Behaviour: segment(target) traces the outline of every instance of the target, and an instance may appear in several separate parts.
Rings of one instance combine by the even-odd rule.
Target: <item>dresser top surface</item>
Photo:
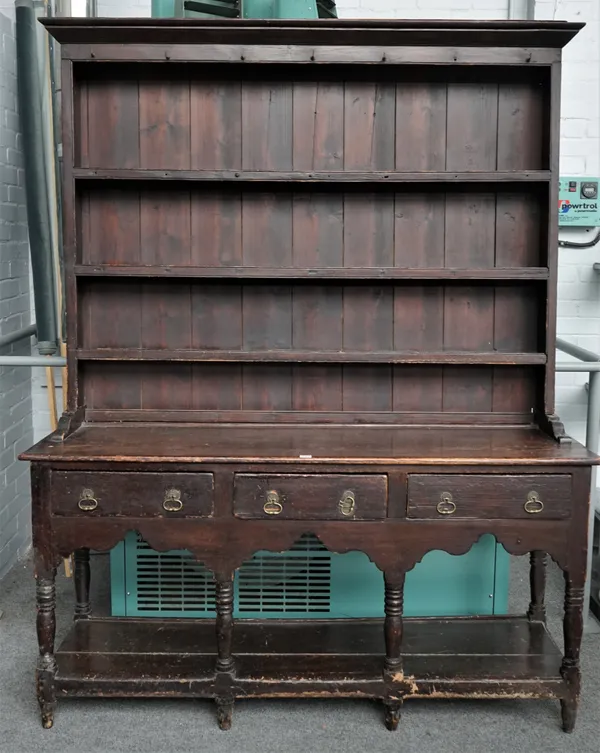
[[[158,463],[255,462],[311,464],[480,465],[555,465],[560,464],[591,465],[599,459],[579,443],[560,444],[536,429],[527,427],[485,427],[463,428],[443,426],[420,427],[340,426],[298,426],[230,424],[195,425],[144,423],[135,425],[93,424],[83,425],[63,442],[55,443],[44,439],[20,457],[24,460],[60,462],[154,462]]]

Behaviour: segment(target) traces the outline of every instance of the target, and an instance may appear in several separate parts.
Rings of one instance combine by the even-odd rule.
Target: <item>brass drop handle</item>
[[[529,514],[537,514],[542,512],[544,508],[544,505],[539,495],[536,491],[532,491],[528,493],[526,502],[524,504],[524,510]]]
[[[347,490],[345,490],[341,498],[338,503],[338,508],[341,515],[348,517],[354,515],[356,506],[356,501],[354,492]]]
[[[442,492],[440,496],[440,500],[438,503],[436,508],[438,513],[442,515],[451,515],[456,511],[457,507],[456,503],[453,500],[452,494],[448,492]]]
[[[98,502],[94,495],[93,489],[86,488],[81,491],[80,497],[78,501],[78,506],[81,510],[86,512],[95,510],[98,506]]]
[[[173,488],[166,491],[165,496],[163,503],[163,507],[166,511],[171,512],[177,512],[182,510],[183,506],[183,502],[181,498],[181,491]]]
[[[266,501],[263,506],[264,512],[269,515],[276,515],[280,514],[283,510],[283,506],[279,500],[279,496],[278,492],[274,490],[269,490],[266,495]]]

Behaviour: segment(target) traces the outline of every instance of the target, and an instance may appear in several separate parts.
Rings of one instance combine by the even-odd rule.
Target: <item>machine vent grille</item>
[[[296,616],[300,614],[320,614],[327,617],[331,610],[331,555],[314,535],[305,534],[285,553],[258,552],[236,572],[234,612],[240,615]],[[155,552],[139,535],[136,542],[135,577],[137,598],[136,611],[140,614],[148,613],[177,612],[183,615],[190,613],[212,615],[215,609],[215,583],[211,572],[185,551]]]

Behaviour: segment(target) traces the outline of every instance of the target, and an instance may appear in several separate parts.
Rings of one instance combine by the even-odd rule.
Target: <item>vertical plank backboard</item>
[[[293,85],[293,169],[299,171],[324,170],[342,170],[344,166],[344,85],[340,83],[331,83],[324,81],[296,81]]]
[[[138,264],[142,261],[140,243],[141,237],[139,192],[135,190],[126,190],[110,187],[90,190],[85,196],[81,196],[80,201],[86,200],[86,211],[81,214],[81,230],[82,262],[88,264],[102,263],[118,265]]]
[[[213,283],[192,285],[191,296],[192,328],[191,336],[193,348],[204,350],[232,349],[231,350],[241,349],[243,344],[242,327],[242,286],[227,284],[223,285]]]
[[[191,130],[190,123],[190,81],[169,79],[165,80],[140,82],[139,131],[140,167],[147,169],[190,169],[191,162],[190,155],[191,148],[190,143]]]
[[[451,284],[446,286],[444,301],[444,349],[451,351],[491,352],[493,348],[494,336],[494,290],[489,287],[464,286]]]
[[[299,268],[326,268],[330,267],[337,268],[344,266],[344,197],[336,193],[311,193],[297,193],[293,195],[292,222],[293,266]]]
[[[242,85],[242,166],[244,170],[286,171],[292,169],[292,106],[293,102],[291,86],[286,83],[245,80]]]
[[[402,268],[440,268],[444,266],[445,218],[445,194],[441,192],[419,193],[399,193],[395,193],[394,231],[394,266]]]
[[[170,190],[162,187],[155,190],[144,190],[140,196],[140,228],[142,263],[146,265],[161,264],[179,266],[189,265],[191,256],[191,204],[190,191],[177,188]]]
[[[396,171],[442,171],[446,169],[446,130],[447,108],[447,85],[443,83],[398,82],[396,88],[396,120],[395,167]]]
[[[445,228],[445,266],[457,268],[494,268],[494,257],[496,216],[495,195],[490,193],[470,193],[456,192],[447,194],[446,199]]]
[[[240,169],[242,165],[242,131],[241,86],[240,82],[230,81],[214,81],[192,80],[190,86],[191,170],[199,170]]]
[[[346,170],[392,170],[395,163],[395,142],[396,138],[395,119],[395,85],[385,82],[378,83],[346,81],[344,96],[344,166]]]
[[[193,266],[206,267],[228,267],[242,264],[242,200],[241,193],[234,191],[214,191],[194,190],[191,194],[191,239],[190,262]]]
[[[126,169],[140,167],[139,94],[139,85],[137,80],[124,78],[120,80],[102,80],[90,79],[87,83],[87,96],[88,108],[87,119],[88,129],[87,140],[88,148],[87,163],[89,167]]]
[[[497,170],[536,170],[548,168],[543,163],[542,126],[543,122],[544,92],[540,83],[528,82],[504,84],[499,87],[498,100],[498,137]]]
[[[541,199],[536,193],[523,191],[519,193],[499,193],[497,197],[496,218],[496,252],[495,267],[509,267],[543,266],[547,263],[546,252],[542,254],[541,245],[542,240],[541,227]]]
[[[447,140],[446,169],[450,171],[487,171],[496,169],[498,101],[498,85],[491,83],[453,83],[448,83],[447,122]]]
[[[142,347],[150,349],[189,349],[191,345],[191,311],[190,286],[186,284],[153,281],[141,285],[142,337]]]

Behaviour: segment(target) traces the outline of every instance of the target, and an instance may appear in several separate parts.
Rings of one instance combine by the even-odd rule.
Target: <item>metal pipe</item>
[[[589,384],[588,407],[586,434],[586,446],[590,451],[598,453],[600,446],[600,372],[596,370],[589,374]],[[584,593],[584,605],[589,605],[591,597],[591,579],[593,555],[593,544],[596,506],[597,480],[598,471],[596,466],[592,466],[591,475],[591,493],[590,514],[588,528],[587,574]],[[586,620],[586,627],[592,623],[589,615]]]
[[[57,349],[57,331],[54,274],[53,267],[51,226],[46,191],[46,166],[43,149],[44,135],[42,116],[42,101],[37,58],[37,21],[32,0],[16,0],[16,40],[19,110],[23,144],[29,239],[30,244],[36,318],[38,325],[38,349],[41,354],[54,354]]]
[[[66,358],[58,356],[14,356],[0,356],[0,366],[25,366],[32,367],[39,366],[43,367],[54,366],[59,366],[61,367],[66,365]]]
[[[3,336],[0,336],[0,349],[11,344],[35,335],[37,331],[37,327],[36,324],[32,324],[21,329]]]
[[[556,338],[556,348],[561,351],[573,356],[578,359],[585,362],[600,362],[600,354],[598,354],[566,341],[560,338]]]
[[[600,362],[573,363],[565,362],[556,364],[555,370],[562,372],[575,372],[594,373],[600,371]]]

